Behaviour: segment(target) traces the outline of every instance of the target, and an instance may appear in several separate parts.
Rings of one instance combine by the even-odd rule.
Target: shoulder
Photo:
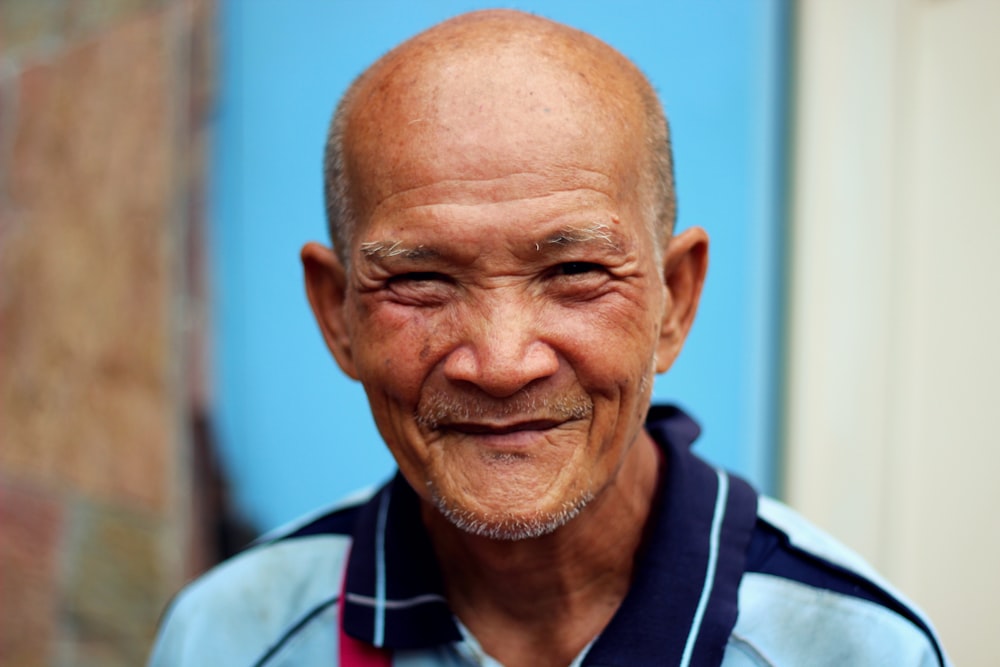
[[[318,651],[334,651],[336,623],[329,620],[336,617],[345,561],[351,544],[350,527],[358,506],[352,503],[321,512],[266,536],[245,551],[207,572],[182,590],[169,607],[162,622],[150,661],[151,665],[211,664],[216,665],[262,665],[266,657],[279,651],[294,638],[298,644],[306,643]],[[298,635],[309,635],[304,643]]]
[[[865,560],[783,504],[762,496],[758,503],[758,522],[749,548],[747,568],[739,589],[739,615],[727,653],[753,659],[733,664],[849,664],[948,665],[931,625],[917,608],[882,578]]]

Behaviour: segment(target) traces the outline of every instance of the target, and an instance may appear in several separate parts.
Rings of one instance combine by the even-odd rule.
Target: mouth
[[[562,426],[566,424],[566,420],[534,419],[514,422],[452,422],[439,425],[438,432],[444,435],[449,435],[461,442],[471,445],[485,454],[489,452],[504,457],[529,455],[551,444],[554,433]]]
[[[448,430],[468,435],[489,436],[504,436],[518,433],[547,431],[556,428],[565,422],[549,419],[538,419],[512,423],[500,424],[476,422],[465,422],[445,423],[440,425],[441,430]]]
[[[592,415],[593,407],[587,395],[557,394],[536,395],[525,392],[514,397],[500,400],[465,394],[453,395],[440,392],[431,392],[421,400],[414,416],[417,423],[426,433],[461,440],[478,447],[501,450],[506,453],[533,450],[542,446],[572,425],[575,430]]]

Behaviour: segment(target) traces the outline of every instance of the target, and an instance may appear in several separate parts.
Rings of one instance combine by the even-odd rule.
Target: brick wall
[[[137,665],[144,661],[158,616],[171,592],[212,557],[205,538],[205,500],[194,462],[204,459],[191,425],[203,422],[206,400],[203,377],[202,194],[214,31],[212,0],[0,0],[0,639],[0,665]]]

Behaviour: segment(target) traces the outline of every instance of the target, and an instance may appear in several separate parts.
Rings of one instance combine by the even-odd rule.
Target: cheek
[[[561,350],[578,372],[584,372],[606,382],[613,379],[625,384],[632,384],[647,373],[655,350],[659,327],[650,307],[631,301],[622,300],[587,309],[562,309],[549,319],[551,330],[557,332]]]
[[[359,376],[369,393],[387,394],[398,400],[414,401],[424,380],[439,362],[447,345],[448,336],[441,312],[400,307],[393,304],[369,305],[362,304],[358,309],[357,325],[353,338],[353,347]]]

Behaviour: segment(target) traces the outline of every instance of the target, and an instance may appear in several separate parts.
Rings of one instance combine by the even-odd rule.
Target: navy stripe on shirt
[[[700,430],[697,424],[676,407],[652,407],[646,427],[663,450],[666,467],[642,552],[638,556],[634,582],[622,605],[586,655],[583,665],[618,665],[626,667],[680,663],[686,654],[694,665],[719,664],[737,615],[738,589],[744,571],[768,574],[872,602],[896,612],[927,634],[944,665],[942,652],[925,622],[905,604],[863,576],[796,547],[781,529],[757,517],[755,491],[744,481],[716,470],[689,451]],[[348,535],[353,541],[345,584],[344,628],[350,635],[371,643],[384,638],[384,645],[392,649],[423,648],[458,640],[460,636],[444,597],[440,570],[420,515],[420,499],[399,474],[363,504],[337,509],[298,528],[281,539],[327,534]],[[384,530],[380,530],[379,506],[384,505]],[[718,529],[714,547],[711,535]]]

